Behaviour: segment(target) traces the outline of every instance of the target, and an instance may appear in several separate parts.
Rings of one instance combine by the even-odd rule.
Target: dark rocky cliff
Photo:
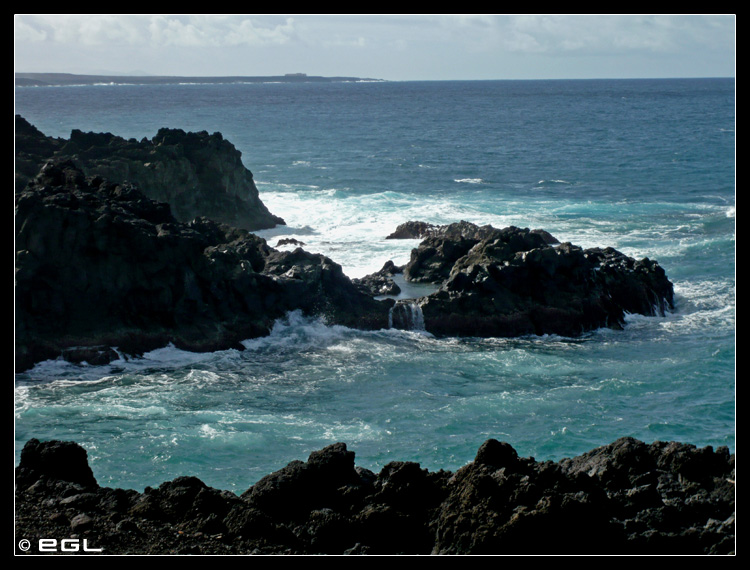
[[[71,160],[87,175],[97,175],[116,182],[128,182],[135,185],[152,200],[169,203],[178,221],[188,222],[197,217],[202,216],[249,231],[269,228],[285,223],[283,219],[270,213],[260,199],[252,174],[242,163],[240,152],[219,133],[185,132],[179,129],[160,129],[152,139],[128,140],[109,133],[89,133],[73,130],[69,140],[47,137],[22,117],[16,115],[15,128],[16,160],[16,192],[21,191],[47,161],[54,159],[58,161]]]
[[[389,303],[376,301],[349,280],[338,264],[325,257],[300,250],[277,252],[252,233],[201,217],[184,224],[174,219],[168,204],[150,200],[133,185],[115,183],[101,177],[87,177],[72,162],[48,163],[34,180],[16,195],[16,368],[21,371],[42,360],[63,356],[73,361],[107,362],[116,356],[110,346],[131,355],[168,345],[199,351],[239,348],[242,340],[267,334],[275,320],[293,310],[327,319],[329,323],[377,329],[387,327]]]

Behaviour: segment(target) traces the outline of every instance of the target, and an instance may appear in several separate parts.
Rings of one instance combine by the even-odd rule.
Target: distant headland
[[[65,73],[16,73],[15,74],[15,86],[55,86],[78,85],[113,84],[172,84],[195,83],[214,84],[282,82],[289,83],[316,83],[376,81],[385,81],[381,79],[338,76],[334,77],[313,76],[302,73],[293,73],[277,76],[137,76],[115,75],[84,75]]]

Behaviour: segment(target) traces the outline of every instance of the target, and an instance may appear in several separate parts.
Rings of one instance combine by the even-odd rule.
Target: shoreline
[[[254,555],[577,555],[735,555],[735,456],[725,448],[700,447],[674,442],[646,443],[626,436],[582,455],[556,462],[519,457],[511,445],[490,438],[480,446],[473,461],[453,472],[428,470],[411,461],[391,461],[377,473],[355,466],[355,453],[340,442],[311,453],[306,461],[293,460],[285,467],[264,477],[240,495],[209,487],[196,477],[182,476],[142,492],[99,487],[89,465],[86,451],[75,442],[28,440],[16,471],[16,554],[59,553],[58,543],[83,554]]]

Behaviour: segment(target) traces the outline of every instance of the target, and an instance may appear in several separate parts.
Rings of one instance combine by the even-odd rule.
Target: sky
[[[575,79],[590,78],[735,77],[736,64],[736,16],[732,14],[702,15],[481,15],[170,15],[113,15],[15,14],[15,72],[61,72],[83,74],[203,76],[259,76],[298,73],[326,76],[347,76],[392,80]]]

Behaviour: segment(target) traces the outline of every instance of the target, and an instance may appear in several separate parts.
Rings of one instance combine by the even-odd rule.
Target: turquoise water
[[[139,358],[97,367],[48,361],[15,378],[15,458],[28,437],[72,439],[86,447],[99,484],[140,489],[186,474],[196,475],[211,486],[241,492],[264,475],[329,443],[344,441],[357,455],[357,464],[377,471],[390,460],[414,460],[431,469],[455,469],[472,460],[480,443],[491,437],[510,442],[521,455],[551,460],[576,455],[621,436],[719,446],[735,446],[735,101],[733,80],[519,81],[147,86],[104,86],[16,89],[16,111],[49,136],[69,137],[71,129],[111,132],[124,137],[152,137],[160,127],[218,131],[240,149],[267,206],[288,225],[259,233],[274,246],[280,237],[294,237],[337,261],[352,278],[377,270],[389,259],[404,264],[416,240],[383,240],[399,223],[412,219],[444,224],[458,220],[546,229],[559,239],[587,247],[612,246],[629,255],[657,259],[675,285],[676,310],[664,317],[631,316],[623,331],[597,330],[579,338],[437,339],[423,333],[386,330],[365,333],[291,315],[278,322],[268,337],[245,341],[246,350],[193,355],[167,346]]]

